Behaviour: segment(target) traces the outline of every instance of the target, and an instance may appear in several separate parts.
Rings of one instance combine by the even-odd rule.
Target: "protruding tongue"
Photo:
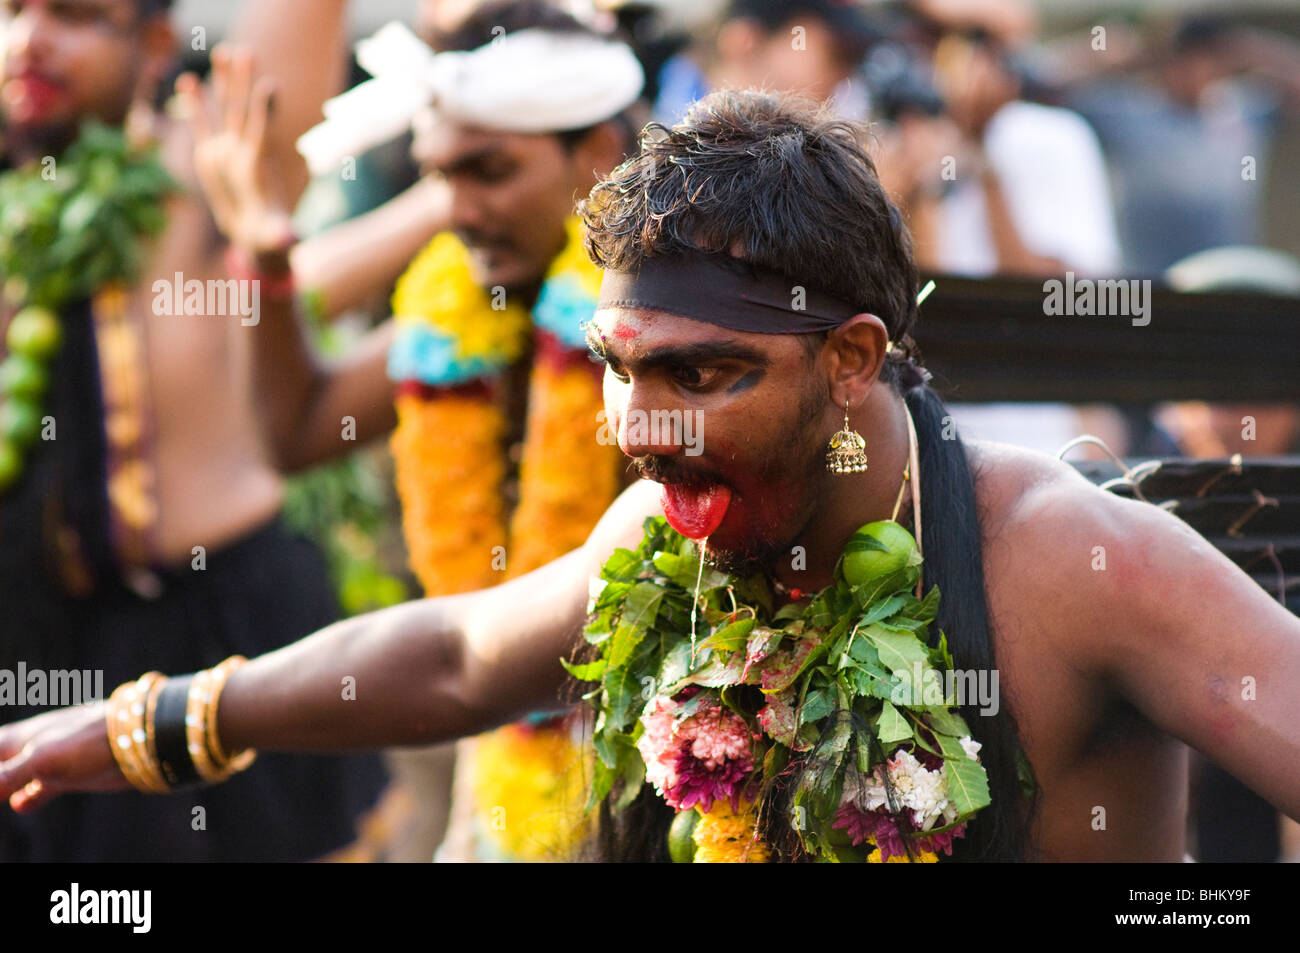
[[[686,537],[697,540],[710,536],[723,521],[731,499],[731,489],[721,485],[714,485],[689,487],[678,485],[664,485],[662,495],[662,506],[668,522],[673,528]]]

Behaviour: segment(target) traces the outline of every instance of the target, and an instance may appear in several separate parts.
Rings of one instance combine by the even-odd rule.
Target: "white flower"
[[[967,735],[959,739],[959,742],[969,758],[979,763],[978,752],[982,749],[982,744],[973,740],[971,736]]]
[[[597,601],[607,585],[607,581],[597,576],[593,576],[589,578],[589,597],[586,611],[589,615],[594,612]]]
[[[855,783],[845,789],[845,801],[851,801],[860,811],[869,812],[882,808],[891,809],[881,770],[887,770],[894,795],[894,805],[899,811],[911,810],[913,822],[918,829],[930,830],[941,818],[945,826],[955,820],[958,815],[948,796],[946,767],[929,771],[911,752],[901,749],[883,766],[877,766],[865,784]],[[973,750],[963,745],[969,755]],[[971,742],[976,751],[979,743]]]
[[[904,805],[913,810],[913,820],[917,827],[924,830],[930,829],[948,806],[946,774],[941,771],[931,771],[918,764],[917,769],[912,775],[912,788],[904,798]]]
[[[946,776],[940,771],[932,771],[925,768],[911,752],[900,749],[888,763],[889,779],[894,790],[895,804],[900,810],[911,810],[913,820],[918,828],[928,830],[950,806],[947,796]],[[873,775],[873,781],[856,800],[859,808],[869,811],[889,804],[883,780],[878,769]]]

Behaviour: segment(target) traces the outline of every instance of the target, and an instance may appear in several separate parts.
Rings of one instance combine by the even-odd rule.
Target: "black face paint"
[[[728,388],[728,393],[738,393],[751,389],[764,377],[766,372],[760,369],[753,369],[744,375]]]

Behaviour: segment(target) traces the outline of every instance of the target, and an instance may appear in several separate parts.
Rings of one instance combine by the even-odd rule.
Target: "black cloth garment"
[[[43,631],[57,643],[67,632],[65,617],[71,595],[88,593],[97,578],[109,578],[116,574],[109,538],[105,440],[99,366],[90,303],[83,299],[66,308],[62,317],[63,343],[50,364],[50,383],[42,410],[54,423],[53,439],[40,439],[28,450],[20,480],[0,495],[0,663],[27,657],[21,651],[48,648],[45,639],[34,645],[30,632]]]
[[[221,550],[207,552],[205,570],[185,565],[156,572],[162,588],[156,599],[144,598],[121,581],[109,546],[103,420],[93,322],[87,304],[76,305],[64,317],[64,344],[53,365],[45,412],[56,419],[56,440],[37,443],[19,482],[0,498],[0,667],[14,671],[21,660],[29,670],[103,670],[104,693],[150,670],[179,675],[211,666],[235,653],[254,658],[335,621],[338,609],[320,550],[274,520]],[[246,772],[221,785],[160,796],[133,792],[62,796],[34,814],[22,817],[0,806],[0,861],[284,861],[313,859],[354,839],[356,817],[375,801],[386,779],[378,756],[326,757],[267,753]],[[0,705],[0,723],[19,720],[45,709]]]
[[[1208,759],[1198,758],[1194,760],[1195,792],[1192,813],[1196,837],[1196,860],[1205,863],[1265,863],[1279,861],[1282,848],[1278,810],[1233,776]]]

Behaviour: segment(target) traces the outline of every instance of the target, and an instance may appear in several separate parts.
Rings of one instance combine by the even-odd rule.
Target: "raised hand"
[[[276,168],[267,158],[266,133],[275,93],[275,83],[266,76],[257,76],[251,55],[247,51],[220,46],[213,51],[211,80],[206,89],[193,74],[185,74],[177,79],[177,92],[194,131],[196,171],[219,229],[236,249],[255,260],[271,255],[283,255],[293,243],[291,212],[284,200]]]

